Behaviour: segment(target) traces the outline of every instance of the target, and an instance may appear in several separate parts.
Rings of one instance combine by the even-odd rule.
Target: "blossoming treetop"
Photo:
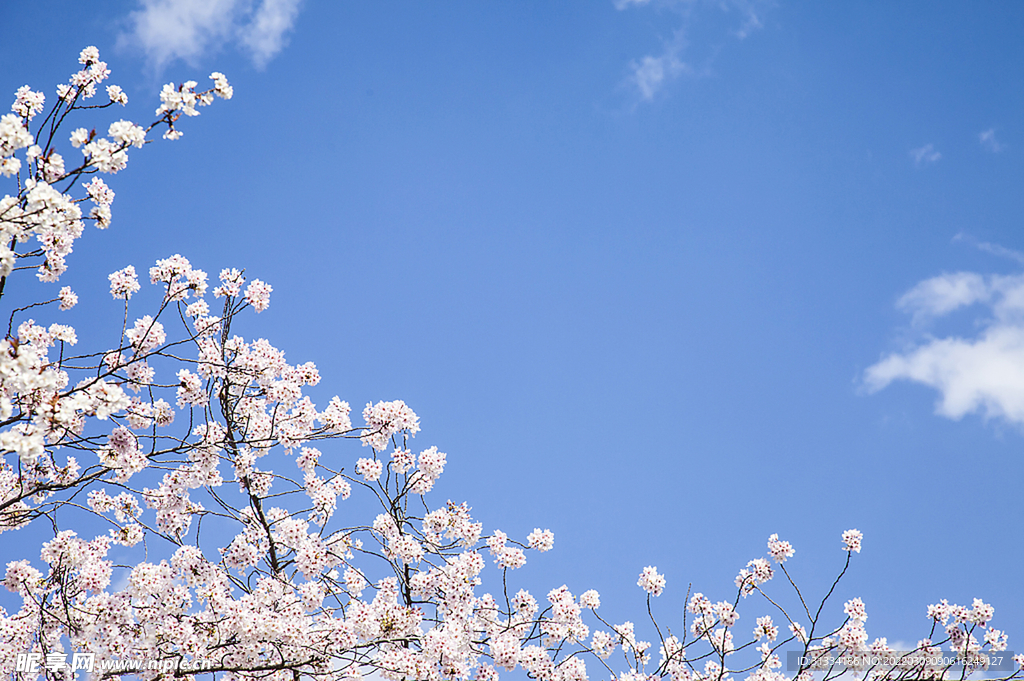
[[[303,391],[321,380],[313,362],[292,365],[270,341],[236,336],[231,324],[240,315],[268,309],[272,287],[233,268],[222,269],[212,290],[209,276],[179,254],[157,261],[147,274],[160,299],[151,309],[136,310],[142,285],[133,265],[108,275],[111,296],[124,302],[124,316],[111,322],[112,345],[79,351],[75,329],[59,322],[44,323],[80,303],[67,285],[43,300],[14,300],[4,291],[8,278],[33,272],[42,282],[58,283],[86,223],[110,227],[114,193],[101,176],[125,170],[130,148],[142,148],[155,129],[170,141],[182,137],[177,123],[233,90],[221,73],[212,73],[212,88],[199,92],[195,81],[164,85],[152,124],[114,121],[104,137],[83,127],[68,130],[79,111],[126,104],[124,90],[109,84],[103,104],[91,104],[110,72],[91,46],[47,113],[44,94],[22,86],[9,113],[0,117],[0,172],[16,185],[0,202],[0,301],[9,317],[8,333],[0,342],[0,529],[11,608],[0,608],[0,673],[8,678],[67,677],[75,671],[58,663],[71,650],[110,660],[154,660],[162,666],[137,672],[142,678],[195,675],[195,660],[204,661],[202,671],[230,679],[356,678],[375,670],[388,679],[493,679],[516,668],[545,681],[583,681],[594,676],[702,681],[742,674],[759,681],[838,674],[856,658],[869,676],[906,679],[966,674],[1006,651],[1007,635],[989,625],[994,609],[977,599],[970,608],[941,602],[928,608],[931,630],[911,651],[892,651],[884,637],[868,642],[865,605],[856,598],[833,608],[830,591],[816,602],[804,597],[783,565],[795,549],[772,534],[765,558],[755,558],[739,571],[723,601],[691,593],[682,629],[674,634],[655,619],[650,602],[667,587],[656,567],[644,567],[637,582],[647,599],[645,631],[657,636],[657,657],[632,622],[605,619],[596,590],[575,595],[562,585],[539,599],[511,583],[530,552],[553,549],[553,532],[537,528],[521,542],[474,520],[465,501],[431,505],[429,494],[448,463],[436,446],[412,447],[420,428],[418,416],[401,400],[365,405],[360,426],[352,425],[350,404],[336,396],[320,409]],[[337,508],[356,492],[379,504],[377,516],[357,521]],[[802,607],[792,612],[765,589],[780,569]],[[740,608],[752,596],[765,610],[749,633],[739,634]],[[845,559],[837,583],[861,548],[861,533],[851,529],[841,535]],[[969,666],[936,660],[940,645],[953,649]],[[77,165],[61,154],[65,140],[82,154]],[[783,670],[782,655],[797,652],[799,661]],[[1021,656],[1002,678],[1020,677]]]

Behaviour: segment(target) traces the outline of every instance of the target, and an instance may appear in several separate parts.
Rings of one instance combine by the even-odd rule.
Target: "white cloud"
[[[995,136],[994,127],[979,133],[979,141],[985,148],[994,153],[998,153],[1004,150],[1005,146],[996,140]]]
[[[128,20],[131,31],[121,36],[122,42],[137,45],[145,52],[152,66],[158,71],[174,60],[180,59],[193,63],[206,53],[215,50],[226,43],[237,42],[250,53],[256,66],[262,68],[285,46],[287,33],[295,22],[301,0],[221,0],[139,0],[140,8],[130,13]]]
[[[131,13],[129,19],[133,27],[131,38],[143,47],[150,59],[158,69],[177,57],[190,62],[207,50],[211,43],[223,41],[230,32],[237,0],[142,0],[142,8]]]
[[[250,24],[241,30],[241,40],[252,52],[255,64],[261,68],[283,48],[286,42],[285,35],[293,25],[298,14],[300,0],[263,0]]]
[[[976,244],[977,248],[988,253],[1016,261],[1024,265],[1024,253],[1004,247],[998,244],[994,244],[986,242],[981,242]]]
[[[941,154],[935,149],[933,143],[929,143],[919,148],[913,149],[909,152],[917,167],[937,162],[941,158]]]
[[[745,14],[745,18],[742,24],[735,34],[739,39],[743,40],[757,30],[763,28],[763,23],[756,2],[741,3],[741,11]]]
[[[984,305],[985,311],[976,321],[979,330],[975,337],[928,338],[904,352],[891,354],[867,369],[864,375],[865,386],[872,392],[883,389],[895,381],[906,380],[931,387],[941,393],[935,408],[938,414],[955,419],[974,412],[1024,425],[1024,275],[983,277],[977,274],[960,272],[933,278],[920,283],[898,301],[898,306],[917,318],[942,316],[960,308],[977,304]]]
[[[683,36],[695,21],[696,10],[704,6],[727,12],[737,11],[743,17],[740,26],[729,32],[741,41],[763,26],[763,8],[774,4],[773,0],[662,0],[652,4],[650,0],[612,0],[616,9],[623,10],[653,4],[659,9],[666,8],[680,16],[679,25],[674,32],[672,40],[668,42],[660,55],[648,54],[638,61],[634,60],[630,62],[629,84],[644,101],[651,101],[668,81],[684,73],[696,73],[694,69],[680,58],[685,46]],[[707,73],[707,68],[699,70],[703,74]]]
[[[901,297],[897,302],[898,308],[914,315],[915,322],[944,315],[962,307],[989,299],[990,292],[982,276],[974,273],[960,272],[954,274],[938,276],[921,282]]]
[[[659,57],[645,56],[639,63],[635,62],[631,65],[633,72],[632,80],[643,99],[648,101],[652,100],[654,96],[664,83],[666,77],[674,77],[686,69],[686,65],[677,59],[678,50],[671,47]]]
[[[999,244],[987,242],[980,242],[970,234],[964,232],[960,232],[951,240],[954,242],[964,241],[972,245],[977,249],[993,255],[1011,260],[1024,265],[1024,253],[1011,249],[1005,247]]]

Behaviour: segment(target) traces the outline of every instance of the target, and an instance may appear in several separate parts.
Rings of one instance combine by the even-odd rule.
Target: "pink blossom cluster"
[[[363,412],[363,417],[368,427],[361,432],[362,441],[364,445],[370,445],[375,451],[382,451],[386,449],[392,436],[402,431],[407,432],[409,436],[414,436],[419,430],[418,417],[402,400],[387,402],[380,401],[375,405],[368,403]]]
[[[33,122],[45,109],[45,95],[25,85],[17,90],[11,113],[0,116],[0,176],[17,178],[19,191],[0,200],[0,278],[5,278],[20,264],[35,263],[39,280],[47,282],[57,281],[67,268],[66,259],[84,230],[84,220],[93,220],[98,228],[109,227],[112,215],[110,208],[114,194],[101,178],[94,176],[85,186],[87,197],[75,198],[66,192],[85,174],[116,173],[127,167],[129,147],[143,147],[150,130],[159,125],[167,125],[166,137],[177,138],[181,133],[173,127],[182,106],[158,110],[159,119],[147,127],[123,119],[109,124],[106,136],[97,136],[95,129],[75,128],[68,137],[71,146],[81,151],[82,161],[76,167],[55,148],[58,140],[51,126],[40,127],[33,133]],[[109,100],[104,104],[87,104],[110,73],[95,47],[87,47],[78,55],[80,67],[65,84],[58,85],[56,102],[44,119],[51,122],[62,121],[75,110],[102,108],[127,103],[127,97],[119,86],[111,85],[105,89]],[[187,96],[179,92],[178,96],[205,105],[216,95],[229,99],[233,91],[222,74],[215,72],[213,89],[196,93],[192,84]],[[86,217],[79,204],[88,199],[94,204]],[[36,249],[17,248],[32,239],[39,243]]]
[[[655,567],[649,566],[644,568],[638,580],[637,584],[646,592],[654,596],[660,596],[665,586],[666,582],[665,577],[658,573]]]

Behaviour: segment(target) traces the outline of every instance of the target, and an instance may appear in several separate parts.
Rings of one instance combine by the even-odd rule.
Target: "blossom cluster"
[[[127,96],[118,85],[106,86],[107,101],[103,104],[86,103],[97,94],[97,87],[108,78],[110,71],[95,47],[86,47],[79,55],[80,69],[65,83],[58,86],[56,102],[33,133],[34,120],[45,110],[45,94],[25,86],[18,89],[10,113],[0,115],[0,176],[17,177],[20,192],[0,198],[0,278],[8,277],[19,262],[37,263],[37,277],[46,282],[57,281],[67,269],[66,257],[72,252],[74,243],[83,233],[85,221],[91,220],[100,228],[109,227],[114,193],[96,173],[114,174],[127,168],[129,148],[146,145],[148,133],[159,125],[167,125],[166,138],[177,139],[182,133],[173,126],[183,112],[196,113],[193,106],[208,104],[217,96],[230,99],[233,90],[221,73],[211,74],[214,85],[209,91],[195,92],[196,82],[190,82],[176,89],[167,85],[176,94],[167,94],[164,103],[157,112],[159,118],[147,127],[122,119],[109,124],[106,136],[98,136],[95,129],[80,127],[73,130],[68,137],[71,146],[81,152],[82,160],[77,166],[58,151],[55,131],[58,123],[76,110],[100,108],[127,104]],[[86,197],[76,198],[67,192],[79,179],[94,175],[85,185]],[[86,199],[94,205],[86,214],[81,205]],[[17,247],[34,239],[38,244],[35,248]]]

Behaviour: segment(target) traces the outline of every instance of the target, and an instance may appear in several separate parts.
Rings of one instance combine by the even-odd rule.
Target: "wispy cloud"
[[[628,83],[642,101],[651,101],[668,82],[681,75],[698,73],[693,67],[681,58],[687,44],[684,37],[695,22],[695,11],[702,6],[707,6],[719,11],[738,12],[742,17],[740,25],[730,32],[735,38],[742,40],[763,27],[763,16],[765,8],[773,4],[772,0],[660,0],[654,3],[649,0],[612,0],[616,9],[623,10],[654,4],[660,9],[665,8],[679,16],[678,23],[671,39],[665,42],[663,51],[630,61]],[[703,74],[708,69],[700,69]]]
[[[1005,146],[996,140],[994,128],[991,128],[987,130],[979,133],[979,141],[985,148],[994,153],[998,153],[1004,150]]]
[[[746,3],[738,3],[740,7],[740,11],[744,14],[744,19],[742,24],[735,32],[736,37],[742,40],[746,38],[754,32],[763,28],[762,11],[755,2],[748,2]]]
[[[976,248],[987,253],[1015,261],[1024,265],[1024,253],[998,244],[987,242],[980,242],[971,235],[962,232],[953,237],[953,242],[964,241],[972,245]]]
[[[898,306],[918,320],[941,317],[961,308],[980,306],[976,326],[979,330],[974,337],[927,338],[904,352],[890,354],[866,370],[863,381],[870,392],[878,391],[899,380],[916,382],[937,390],[940,396],[936,404],[936,413],[957,420],[968,414],[979,413],[988,418],[1001,418],[1013,423],[1024,425],[1024,275],[1002,276],[983,276],[975,273],[959,272],[929,279],[918,284],[899,300]]]
[[[130,30],[121,36],[121,43],[139,46],[146,54],[151,66],[158,71],[177,58],[194,64],[205,54],[215,50],[225,44],[235,43],[248,52],[257,68],[262,68],[286,46],[287,36],[297,17],[301,0],[139,0],[139,9],[131,12],[128,18]]]
[[[988,300],[990,293],[983,276],[965,271],[936,277],[920,282],[897,301],[897,308],[912,315],[917,323],[948,314],[959,308]]]
[[[941,153],[937,151],[931,142],[919,148],[913,149],[909,152],[910,156],[914,159],[915,166],[920,167],[937,162],[941,157]]]
[[[293,25],[298,15],[300,0],[263,0],[249,24],[240,29],[240,39],[251,51],[254,61],[258,68],[262,68],[271,59],[286,45],[286,35]]]
[[[657,57],[648,55],[644,57],[638,62],[631,63],[632,75],[631,80],[643,100],[651,101],[664,84],[667,79],[671,79],[688,70],[688,66],[680,60],[678,56],[686,44],[681,32],[677,32],[672,41],[666,45],[664,52]]]

